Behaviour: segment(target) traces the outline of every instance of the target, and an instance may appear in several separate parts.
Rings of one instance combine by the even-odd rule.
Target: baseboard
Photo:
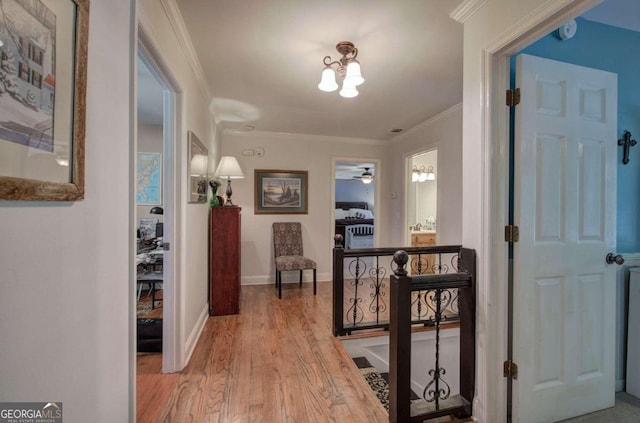
[[[260,285],[275,284],[275,275],[247,276],[241,278],[241,285]],[[283,274],[283,284],[292,283],[299,283],[298,276],[292,270],[290,278]],[[317,281],[330,281],[333,279],[331,273],[316,273]],[[303,282],[312,282],[310,270],[303,273]]]
[[[206,303],[194,327],[189,336],[185,345],[185,359],[183,369],[189,362],[192,354],[194,350],[198,340],[203,330],[209,315],[209,307],[208,303]]]

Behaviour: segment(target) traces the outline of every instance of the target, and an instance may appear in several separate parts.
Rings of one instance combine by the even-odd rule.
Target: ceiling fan
[[[364,184],[368,184],[372,182],[374,179],[374,175],[369,171],[370,167],[364,167],[364,172],[359,176],[353,176],[354,179],[360,179]]]

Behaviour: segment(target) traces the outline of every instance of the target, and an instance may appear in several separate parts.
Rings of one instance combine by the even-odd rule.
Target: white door
[[[520,230],[520,241],[514,244],[514,345],[514,360],[518,366],[518,376],[513,385],[513,417],[517,422],[552,422],[613,406],[615,386],[615,265],[605,263],[607,252],[616,252],[617,75],[610,73],[521,54],[517,59],[516,82],[521,91],[522,101],[516,108],[514,219]]]

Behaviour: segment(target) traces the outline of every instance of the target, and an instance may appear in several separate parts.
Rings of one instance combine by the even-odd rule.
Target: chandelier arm
[[[340,65],[340,62],[336,60],[337,61],[331,61],[331,57],[329,56],[325,56],[323,60],[324,65],[328,67],[329,67],[335,64]]]
[[[354,47],[352,53],[352,57],[349,58],[349,60],[353,60],[357,58],[358,53],[358,49]]]

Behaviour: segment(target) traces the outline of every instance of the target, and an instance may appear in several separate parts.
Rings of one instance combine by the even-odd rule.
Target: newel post
[[[397,266],[390,278],[390,329],[389,374],[390,379],[389,406],[389,422],[408,422],[410,418],[410,405],[411,391],[410,386],[411,364],[411,278],[407,276],[407,271],[405,267],[409,259],[408,252],[399,249],[392,258]]]

